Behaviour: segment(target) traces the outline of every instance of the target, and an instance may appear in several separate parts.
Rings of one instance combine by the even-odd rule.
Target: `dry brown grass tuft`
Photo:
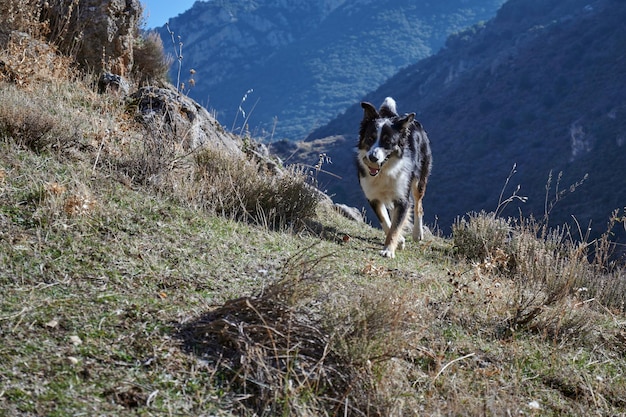
[[[73,56],[81,42],[82,34],[82,28],[78,19],[78,0],[50,0],[46,1],[36,0],[4,0],[0,6],[0,27],[7,31],[22,32],[37,40],[44,41],[53,46],[67,56]]]
[[[74,61],[67,56],[60,54],[55,47],[45,42],[32,37],[26,33],[18,32],[0,33],[0,81],[9,81],[21,87],[25,87],[38,81],[56,82],[58,80],[72,79],[76,74],[72,67]]]
[[[157,32],[151,32],[136,39],[136,44],[133,50],[134,59],[133,70],[133,75],[136,81],[140,85],[158,85],[168,79],[168,72],[173,60],[165,54],[163,43]]]
[[[485,274],[502,277],[511,283],[512,291],[502,296],[506,301],[506,307],[500,314],[504,315],[502,322],[503,329],[507,331],[526,329],[549,334],[554,338],[565,337],[570,334],[584,334],[587,327],[584,314],[576,307],[590,301],[599,302],[602,306],[624,308],[626,295],[622,278],[624,270],[617,268],[611,273],[605,273],[605,260],[609,259],[605,252],[611,246],[607,242],[609,232],[593,242],[578,242],[572,238],[569,227],[550,228],[531,219],[507,220],[485,213],[477,213],[456,222],[453,228],[453,237],[457,253],[472,262],[478,274]],[[594,247],[594,260],[590,261],[589,250]]]
[[[287,170],[280,174],[272,173],[262,166],[244,157],[225,153],[217,149],[204,148],[195,156],[196,172],[188,190],[191,201],[212,213],[249,222],[275,230],[297,229],[303,226],[301,222],[315,216],[317,206],[321,195],[310,186],[304,173],[295,169]]]
[[[307,261],[309,248],[290,261],[284,270],[285,276],[253,297],[237,298],[192,322],[185,324],[180,334],[187,348],[212,364],[223,388],[231,393],[231,401],[239,405],[241,414],[306,416],[357,415],[388,416],[411,410],[415,403],[411,397],[412,383],[406,367],[412,367],[413,355],[426,326],[416,324],[422,302],[414,295],[395,288],[390,291],[390,281],[374,282],[361,286],[355,283],[341,289],[329,284],[329,277],[319,274],[319,268],[331,259],[320,258]]]

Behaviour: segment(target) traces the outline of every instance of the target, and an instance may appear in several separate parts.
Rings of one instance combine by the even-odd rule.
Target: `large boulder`
[[[128,76],[133,66],[133,44],[139,28],[139,24],[142,14],[142,7],[139,0],[79,0],[78,10],[80,15],[75,24],[80,26],[82,34],[82,39],[76,58],[78,63],[88,68],[99,70],[106,70],[121,76]]]
[[[128,97],[128,104],[136,109],[137,117],[145,124],[150,127],[159,129],[167,133],[171,133],[172,137],[183,138],[183,147],[190,150],[209,144],[213,146],[221,147],[230,152],[241,155],[242,142],[239,137],[227,132],[207,110],[192,99],[171,89],[152,86],[145,86]]]

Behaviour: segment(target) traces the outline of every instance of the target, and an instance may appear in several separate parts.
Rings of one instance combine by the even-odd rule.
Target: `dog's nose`
[[[376,155],[374,153],[370,153],[368,156],[368,159],[373,163],[378,163],[378,159]]]

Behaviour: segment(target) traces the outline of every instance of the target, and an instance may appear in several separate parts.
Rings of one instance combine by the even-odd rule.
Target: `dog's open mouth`
[[[370,176],[377,176],[380,172],[384,163],[388,160],[386,159],[380,164],[375,164],[372,167],[373,163],[371,162],[366,158],[364,158],[363,161],[364,165],[365,165],[369,172]]]
[[[376,176],[380,172],[380,168],[373,168],[368,166],[370,176]]]

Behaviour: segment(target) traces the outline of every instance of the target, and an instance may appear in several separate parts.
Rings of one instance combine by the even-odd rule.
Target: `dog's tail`
[[[379,113],[381,117],[391,117],[398,116],[398,114],[396,108],[396,104],[395,100],[391,97],[387,97],[383,102],[379,110]]]

